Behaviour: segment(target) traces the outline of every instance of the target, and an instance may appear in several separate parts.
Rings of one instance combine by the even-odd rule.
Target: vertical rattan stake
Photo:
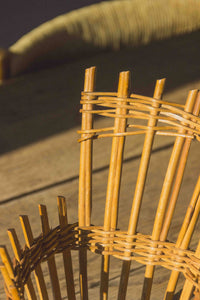
[[[91,208],[92,186],[92,142],[91,138],[81,142],[80,149],[80,160],[79,183],[79,226],[90,226]],[[79,252],[80,272],[80,283],[81,299],[88,300],[87,270],[87,253],[85,248],[81,248]],[[88,103],[83,104],[82,123],[82,131],[92,129],[93,123],[92,125],[93,119],[92,114],[88,113],[92,108],[92,104]],[[84,92],[91,92],[94,90],[95,78],[95,66],[85,70]],[[86,134],[82,134],[83,139]],[[91,97],[88,97],[88,102]]]
[[[11,260],[8,253],[6,248],[4,247],[0,247],[0,254],[2,261],[4,265],[1,265],[0,268],[2,275],[6,284],[7,289],[10,294],[12,295],[12,299],[15,300],[20,300],[17,289],[16,288],[13,283],[11,278],[14,278],[14,274],[12,266]]]
[[[80,160],[79,183],[79,226],[89,226],[90,224],[91,207],[92,187],[92,139],[87,139],[81,142],[80,149]],[[82,107],[83,111],[82,116],[82,128],[81,126],[82,131],[92,129],[93,125],[93,119],[92,114],[88,112],[92,109],[93,105],[89,103],[90,97],[87,97],[87,103],[83,104]],[[90,67],[92,68],[86,69],[85,73],[84,92],[91,92],[94,90],[95,80],[95,74],[96,68],[94,67]],[[81,138],[85,138],[85,134],[82,134]],[[85,95],[84,98],[85,100]]]
[[[162,231],[160,237],[161,242],[166,240],[169,229],[173,215],[175,208],[176,203],[179,193],[181,186],[182,181],[185,168],[189,152],[190,147],[192,140],[191,138],[186,138],[185,141],[180,159],[179,164],[177,171],[173,189],[164,221]],[[199,115],[200,107],[200,92],[198,92],[198,93],[195,104],[193,109],[193,113],[194,117]],[[192,133],[188,129],[188,134]],[[196,93],[195,89],[193,93]]]
[[[137,226],[138,218],[143,195],[146,178],[149,164],[152,147],[155,134],[154,130],[149,129],[149,130],[145,137],[143,148],[138,175],[136,185],[135,191],[130,218],[128,232],[131,235],[135,233]],[[129,274],[131,262],[129,261],[124,261],[123,264],[121,274],[120,283],[119,287],[118,300],[124,300],[126,296]],[[153,97],[158,100],[162,98],[165,83],[165,79],[160,79],[162,80],[157,80],[155,88]],[[158,113],[157,108],[159,108],[160,104],[156,102],[152,105],[156,109],[152,110],[150,114],[155,117]],[[155,127],[157,123],[157,119],[153,118],[148,120],[148,128]]]
[[[192,281],[191,283],[188,279],[186,280],[184,285],[180,296],[180,300],[189,300],[191,297],[192,292],[194,287],[192,283]],[[195,253],[198,258],[200,258],[200,240],[199,242]],[[199,299],[197,297],[197,300]],[[198,297],[198,294],[197,296]]]
[[[37,266],[34,271],[35,278],[38,289],[39,295],[41,300],[47,300],[49,299],[48,295],[44,278],[42,271],[42,269],[40,265],[37,265]],[[20,219],[22,228],[27,246],[30,248],[34,240],[31,228],[29,221],[28,216],[24,215],[19,217],[21,218]]]
[[[67,290],[68,297],[70,300],[74,300],[76,299],[75,295],[75,291],[74,278],[72,264],[72,259],[70,250],[67,249],[63,251],[63,258],[65,274]],[[59,218],[60,225],[61,229],[68,225],[67,210],[65,198],[61,196],[58,196],[57,198],[57,202]]]
[[[109,170],[107,190],[105,210],[104,221],[104,230],[115,230],[117,222],[118,206],[118,202],[120,186],[121,174],[122,167],[123,153],[125,138],[124,136],[118,137],[114,136],[112,140],[111,156],[110,161],[110,166]],[[114,126],[114,133],[121,133],[125,132],[126,128],[126,118],[119,117],[116,115],[122,115],[128,113],[126,109],[119,107],[125,105],[127,96],[128,98],[129,90],[130,72],[121,72],[119,77],[118,90],[117,97],[121,98],[117,102],[116,114]]]
[[[51,282],[52,289],[54,297],[57,300],[61,300],[61,295],[59,282],[58,277],[55,260],[54,256],[52,256],[47,259],[47,260],[49,271]],[[39,205],[39,211],[41,219],[42,227],[42,231],[44,236],[47,235],[50,231],[49,223],[48,219],[47,210],[45,205]]]
[[[168,166],[165,177],[158,205],[154,223],[152,234],[152,240],[159,240],[161,231],[162,230],[163,222],[169,198],[177,168],[178,163],[181,155],[182,149],[185,139],[184,137],[178,136],[175,141],[174,145]],[[154,269],[154,265],[147,265],[146,269],[142,295],[142,300],[149,300],[150,296],[153,279]],[[197,90],[189,92],[185,106],[185,112],[192,112],[197,95]],[[183,129],[180,129],[181,134]]]
[[[9,229],[8,232],[8,234],[12,247],[15,257],[19,262],[21,259],[22,252],[20,244],[16,233],[14,229]],[[25,290],[27,294],[28,300],[37,300],[37,299],[33,285],[31,278],[32,277],[29,277],[25,286]]]
[[[199,177],[196,186],[187,210],[178,238],[177,237],[176,247],[182,249],[187,249],[193,233],[196,223],[197,222],[200,210],[200,175]],[[166,291],[164,300],[169,300],[173,299],[174,293],[178,279],[179,275],[178,271],[173,270],[170,277]]]
[[[109,170],[107,190],[105,210],[104,221],[104,230],[109,231],[115,230],[117,224],[118,206],[121,176],[123,155],[124,147],[125,137],[121,136],[121,137],[114,136],[112,140],[111,156],[110,161],[110,166]],[[130,72],[121,72],[119,76],[118,90],[117,97],[120,99],[117,99],[117,104],[115,121],[114,122],[114,133],[121,133],[125,132],[127,123],[126,118],[116,116],[119,115],[127,114],[127,110],[121,107],[126,103],[126,98],[128,97],[129,93]],[[108,297],[109,266],[109,256],[105,254],[102,258],[101,283],[100,290],[100,299],[106,300]]]

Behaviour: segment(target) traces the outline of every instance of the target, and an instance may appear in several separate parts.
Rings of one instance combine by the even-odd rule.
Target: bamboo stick
[[[122,135],[122,137],[113,137],[112,144],[110,162],[109,172],[108,179],[106,201],[104,219],[104,230],[108,231],[109,230],[115,230],[117,222],[118,204],[119,192],[120,188],[121,172],[122,166],[123,152],[125,139]],[[118,91],[118,97],[123,97],[125,100],[128,96],[129,92],[129,88],[130,72],[121,72],[119,76]],[[123,133],[126,128],[126,120],[124,119],[115,118],[114,127],[114,133]],[[118,107],[116,109],[116,114],[120,113],[121,114],[126,114],[127,110],[120,108],[120,104],[126,103],[126,99],[124,102],[120,102]]]
[[[67,289],[68,299],[72,300],[76,300],[75,291],[74,278],[73,274],[72,261],[71,254],[70,250],[67,249],[63,251],[63,258],[65,274],[66,282]],[[60,225],[61,229],[67,226],[68,225],[67,210],[65,198],[61,196],[58,196],[57,199],[58,212]]]
[[[134,234],[136,230],[138,219],[141,202],[144,190],[145,183],[149,164],[152,147],[154,139],[154,131],[149,130],[145,137],[145,139],[143,149],[138,175],[135,191],[133,202],[130,219],[129,223],[128,234]],[[154,94],[154,98],[159,99],[161,99],[164,87],[165,81],[165,79],[161,79],[156,82],[156,85]],[[156,126],[157,122],[153,118],[149,120],[148,126],[151,127]],[[156,115],[157,111],[155,110],[156,111],[152,111],[150,115]],[[159,104],[155,103],[153,107],[157,108]]]
[[[187,249],[189,245],[199,214],[200,210],[200,176],[199,176],[193,195],[188,207],[183,223],[180,230],[178,238],[177,237],[176,247],[182,249]],[[174,292],[175,290],[179,275],[179,271],[172,271],[171,274],[166,291],[164,299],[169,300],[173,299]]]
[[[183,240],[189,225],[191,221],[192,215],[193,215],[196,204],[197,203],[200,192],[200,176],[199,176],[190,202],[189,206],[188,206],[186,214],[177,239],[176,246],[179,248]]]
[[[191,296],[192,292],[194,288],[194,286],[188,279],[186,280],[184,285],[180,296],[180,300],[189,300]],[[196,257],[200,258],[200,240],[199,242],[195,253],[196,255]]]
[[[173,191],[168,209],[168,213],[166,215],[166,220],[167,222],[163,225],[163,229],[165,225],[166,227],[161,234],[163,234],[163,236],[161,236],[161,240],[165,240],[167,236],[167,232],[168,232],[172,217],[175,206],[176,198],[179,191],[178,189],[180,188],[179,184],[181,184],[182,179],[179,170],[184,167],[186,162],[187,157],[191,141],[187,139],[186,139],[182,154],[179,165],[180,167],[177,172],[177,176],[174,186],[175,184],[175,190]],[[191,214],[193,214],[193,211],[191,211],[191,208],[195,209],[194,208],[196,204],[197,196],[199,192],[200,182],[200,176],[198,182],[199,183],[197,183],[194,194],[189,206],[180,232],[177,241],[176,246],[185,249],[183,245],[181,246],[184,236],[188,227],[189,222],[191,221]],[[172,299],[174,294],[175,288],[178,280],[179,274],[179,272],[175,272],[173,271],[170,277],[170,278],[165,296],[166,299]],[[194,104],[193,114],[198,117],[200,106],[200,93],[198,93],[198,94],[195,105]]]
[[[12,300],[21,300],[17,290],[13,283],[13,282],[6,267],[4,266],[6,265],[0,265],[0,269],[5,282],[8,290],[9,292],[12,296]]]
[[[42,270],[40,265],[37,265],[33,273],[34,273],[35,278],[39,294],[41,300],[49,300],[46,287]],[[24,235],[25,240],[28,247],[30,248],[34,241],[32,232],[29,221],[28,216],[24,215],[22,215],[21,217],[20,215],[20,220],[22,228]]]
[[[162,229],[164,217],[165,215],[169,197],[176,172],[177,167],[180,157],[183,145],[185,138],[181,137],[177,137],[175,141],[174,145],[168,166],[163,185],[158,205],[154,223],[152,234],[152,240],[159,240],[160,234]],[[149,300],[150,296],[153,279],[154,271],[155,267],[152,265],[147,265],[146,269],[143,289],[142,296],[142,300]],[[197,95],[197,89],[189,92],[186,102],[185,109],[183,109],[187,112],[192,112]]]
[[[1,272],[8,290],[9,292],[12,296],[14,300],[20,300],[20,297],[16,287],[15,286],[13,281],[11,280],[14,278],[14,274],[12,265],[10,257],[7,250],[5,246],[1,246],[0,249],[0,255],[3,263],[4,264],[0,266]]]
[[[47,261],[51,282],[52,292],[53,290],[53,296],[55,300],[61,300],[61,293],[60,288],[57,271],[56,266],[55,258],[56,257],[52,256],[47,259]],[[41,219],[43,236],[46,236],[50,231],[49,223],[48,219],[47,210],[45,205],[39,205],[39,211]]]
[[[179,163],[178,170],[177,168],[176,180],[175,180],[173,189],[169,203],[167,211],[163,225],[163,228],[160,237],[161,242],[166,240],[169,229],[173,215],[175,208],[176,203],[179,193],[182,181],[185,168],[188,156],[191,143],[192,139],[190,138],[186,138],[183,148]],[[199,115],[200,107],[200,92],[198,92],[198,93],[194,107],[193,112],[194,117]],[[190,134],[190,131],[187,132]]]
[[[198,218],[200,210],[200,197],[199,195],[197,204],[196,206],[189,226],[183,241],[180,246],[180,249],[187,249],[188,246],[191,239],[192,234]],[[172,300],[173,298],[175,289],[177,284],[178,278],[180,273],[179,272],[174,270],[171,274],[166,291],[164,299],[167,300]]]
[[[8,229],[8,234],[12,247],[15,257],[19,262],[21,259],[22,252],[20,244],[16,233],[14,229]],[[34,288],[31,278],[32,277],[29,277],[26,284],[25,285],[25,289],[28,299],[29,300],[37,300],[37,299]]]
[[[111,154],[109,171],[107,189],[105,210],[104,219],[104,231],[115,230],[117,225],[118,210],[118,206],[120,186],[122,166],[125,138],[124,136],[120,137],[113,137],[112,142]],[[129,90],[130,72],[121,72],[119,76],[118,91],[117,96],[125,99],[125,101],[121,101],[116,109],[116,114],[122,114],[122,115],[127,113],[127,109],[121,108],[120,105],[126,104],[126,99],[129,95]],[[102,258],[101,281],[100,290],[100,299],[106,300],[108,297],[109,268],[109,263],[110,259],[108,255],[104,255]],[[126,128],[127,120],[122,118],[117,118],[116,116],[114,124],[114,133],[121,133],[125,132]]]
[[[90,226],[91,205],[92,187],[92,140],[90,139],[81,143],[80,148],[80,160],[79,183],[79,226]],[[95,74],[96,68],[92,67],[85,70],[85,74],[84,91],[87,92],[91,92],[94,90],[95,80]],[[93,125],[93,118],[91,114],[84,112],[82,114],[82,124],[81,131],[92,129]],[[82,109],[88,111],[93,109],[93,105],[89,103],[83,105]],[[83,139],[86,134],[82,134]]]
[[[136,231],[137,225],[140,208],[143,195],[144,188],[147,174],[150,158],[154,137],[155,131],[149,129],[145,137],[141,159],[140,164],[133,201],[128,230],[128,234],[133,235]],[[120,283],[119,287],[118,300],[125,300],[126,294],[130,269],[131,261],[124,261],[123,264],[121,274]],[[157,80],[155,88],[153,97],[156,99],[161,100],[163,92],[165,83],[165,79],[160,79],[162,80]],[[157,119],[151,117],[148,122],[149,128],[153,127],[157,125]],[[150,115],[157,116],[157,110],[155,110],[161,106],[156,102],[152,105],[155,109],[150,112]]]
[[[1,246],[0,249],[0,255],[3,263],[4,264],[0,266],[1,272],[5,282],[7,289],[12,296],[13,299],[16,300],[20,300],[20,297],[16,287],[15,286],[13,281],[11,280],[14,278],[14,274],[12,265],[10,257],[6,248],[7,247]]]
[[[92,141],[93,140],[89,139],[82,142],[80,146],[80,160],[79,183],[79,206],[78,210],[79,218],[79,226],[90,226],[91,210],[92,184]],[[81,247],[79,251],[80,277],[80,283],[81,299],[87,300],[88,298],[87,268],[87,253],[86,249]],[[95,74],[96,68],[94,67],[85,70],[84,92],[91,92],[94,90],[95,78]],[[92,129],[93,123],[92,115],[87,113],[82,112],[82,130]],[[83,110],[92,110],[92,105],[90,104],[83,104]],[[82,133],[82,138],[86,137]]]
[[[14,274],[11,260],[7,250],[5,246],[0,246],[0,254],[2,261],[4,265],[7,270],[10,277],[12,279],[14,278]]]

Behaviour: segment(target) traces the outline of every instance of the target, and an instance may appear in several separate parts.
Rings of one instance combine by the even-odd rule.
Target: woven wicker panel
[[[42,228],[42,234],[34,239],[27,215],[20,218],[26,244],[22,250],[14,229],[8,231],[15,256],[13,264],[5,247],[0,247],[3,264],[1,269],[5,282],[5,289],[9,299],[22,299],[26,296],[30,299],[49,299],[49,291],[44,279],[43,262],[47,262],[54,299],[63,299],[57,271],[55,258],[62,253],[68,299],[76,299],[71,251],[77,251],[79,256],[79,278],[81,299],[88,300],[87,251],[94,252],[102,258],[100,274],[100,299],[108,300],[109,282],[110,257],[122,260],[122,269],[118,271],[121,277],[118,289],[118,299],[125,299],[127,291],[131,262],[135,261],[146,266],[141,300],[149,300],[156,266],[171,270],[171,275],[163,298],[167,300],[173,299],[179,275],[182,273],[185,278],[185,283],[179,299],[186,300],[191,298],[194,293],[198,300],[200,287],[200,243],[197,242],[197,249],[189,249],[192,236],[195,230],[200,210],[200,175],[197,180],[194,192],[188,200],[188,207],[185,216],[182,216],[182,225],[175,241],[168,241],[168,235],[180,190],[191,143],[195,140],[200,142],[200,94],[197,89],[189,92],[185,105],[167,102],[162,100],[165,79],[157,80],[153,97],[148,97],[129,93],[130,72],[121,72],[119,78],[118,91],[114,93],[94,92],[95,76],[95,67],[86,70],[84,88],[81,99],[82,126],[80,132],[80,155],[79,194],[78,222],[74,224],[68,224],[66,205],[64,197],[58,197],[58,212],[60,224],[56,228],[50,229],[48,220],[47,209],[43,204],[39,206]],[[138,232],[138,224],[147,175],[151,176],[148,172],[155,135],[169,136],[174,138],[174,142],[160,195],[153,225],[150,229],[151,235],[144,232]],[[127,230],[119,230],[118,225],[118,214],[120,199],[120,190],[124,152],[127,137],[144,134],[144,141],[132,204],[128,221]],[[93,142],[101,138],[111,138],[112,140],[107,187],[101,187],[107,190],[105,200],[104,221],[101,226],[91,225],[92,201],[92,172]],[[113,120],[113,126],[102,128],[96,128],[94,120],[95,115]],[[36,285],[31,281],[34,274]]]

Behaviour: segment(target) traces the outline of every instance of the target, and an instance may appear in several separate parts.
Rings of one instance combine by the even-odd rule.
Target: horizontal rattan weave
[[[91,110],[83,109],[80,110],[81,113],[94,114],[107,117],[140,120],[147,120],[152,119],[156,120],[160,123],[155,126],[142,125],[137,123],[131,124],[127,124],[126,127],[132,131],[124,132],[113,132],[114,127],[97,129],[89,129],[82,131],[78,131],[78,133],[87,135],[85,137],[79,140],[79,142],[91,138],[98,138],[118,136],[127,136],[147,133],[148,130],[154,130],[156,135],[178,136],[200,139],[200,123],[199,118],[188,113],[183,110],[184,105],[177,104],[159,100],[152,98],[134,94],[131,94],[129,98],[117,97],[117,93],[106,93],[82,92],[81,104],[84,105],[91,104],[95,105],[95,109]],[[127,113],[123,114],[116,113],[117,108],[128,110]],[[160,115],[148,114],[153,111]],[[188,130],[188,125],[190,128],[190,132],[183,132]],[[156,104],[158,107],[154,108]]]
[[[190,281],[199,289],[198,280],[200,276],[200,258],[197,257],[193,251],[177,248],[174,243],[157,241],[153,241],[149,235],[143,235],[139,233],[135,235],[128,235],[127,232],[122,231],[108,232],[104,231],[102,227],[93,226],[85,228],[81,228],[77,227],[77,223],[74,224],[68,225],[64,228],[57,227],[53,229],[45,236],[42,235],[35,239],[33,244],[30,248],[26,247],[24,250],[20,261],[15,260],[14,265],[14,281],[17,288],[22,296],[24,292],[24,285],[26,284],[31,272],[41,263],[47,261],[51,256],[62,252],[66,249],[71,250],[78,250],[80,246],[84,247],[93,252],[103,255],[110,255],[123,260],[133,260],[142,264],[159,265],[171,270],[176,270],[183,273],[186,278]]]
[[[196,90],[189,91],[185,104],[178,104],[162,100],[165,79],[157,80],[153,97],[149,97],[133,94],[129,92],[130,72],[121,72],[119,76],[118,92],[114,93],[110,92],[94,92],[95,74],[95,66],[86,70],[85,75],[84,90],[81,97],[82,126],[79,131],[80,153],[78,212],[78,222],[73,224],[68,223],[65,197],[58,196],[58,206],[59,226],[50,229],[46,206],[40,204],[39,208],[42,227],[42,234],[34,238],[29,221],[27,216],[19,216],[25,239],[26,245],[22,248],[14,229],[7,230],[15,256],[13,264],[5,247],[0,247],[0,253],[2,260],[1,270],[5,283],[5,288],[8,298],[12,300],[24,300],[26,296],[30,300],[49,300],[49,291],[41,265],[46,262],[48,267],[53,299],[62,300],[62,292],[57,271],[55,257],[61,254],[68,299],[76,300],[77,287],[74,281],[73,268],[71,252],[77,250],[79,258],[79,288],[81,300],[88,300],[88,276],[87,255],[88,251],[95,253],[100,257],[101,261],[99,288],[99,300],[105,300],[109,299],[109,287],[110,257],[121,259],[122,267],[118,274],[120,278],[118,290],[118,300],[126,300],[131,263],[137,262],[145,266],[145,271],[140,300],[150,300],[154,276],[158,266],[171,271],[166,289],[163,296],[163,300],[172,300],[176,292],[176,288],[180,273],[184,275],[185,279],[179,300],[189,300],[195,295],[195,300],[199,299],[200,295],[200,241],[196,240],[195,245],[196,249],[190,249],[191,240],[194,233],[199,233],[198,220],[200,209],[200,176],[191,179],[195,187],[193,192],[187,202],[185,215],[180,215],[181,221],[175,240],[171,241],[168,237],[176,206],[181,188],[191,143],[200,141],[200,92]],[[139,216],[143,213],[141,209],[147,176],[151,179],[151,174],[148,174],[155,135],[162,135],[166,138],[174,139],[173,145],[158,199],[152,199],[156,205],[152,228],[148,229],[148,235],[138,229]],[[137,175],[130,213],[127,217],[127,230],[121,230],[118,226],[118,215],[120,196],[120,188],[123,174],[122,169],[126,139],[140,134],[144,135],[144,142]],[[104,137],[112,139],[107,185],[102,187],[106,192],[103,224],[97,226],[91,222],[92,206],[97,205],[93,199],[93,144],[99,139]],[[99,128],[94,121],[96,115],[110,120],[109,126]],[[35,286],[33,282],[33,274],[35,279]]]

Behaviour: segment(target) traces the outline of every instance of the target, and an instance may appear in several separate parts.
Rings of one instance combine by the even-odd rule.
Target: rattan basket
[[[99,288],[100,294],[97,298],[108,300],[110,257],[114,257],[122,261],[122,267],[119,271],[120,280],[118,290],[118,300],[125,299],[127,291],[128,282],[132,260],[146,266],[141,299],[146,300],[150,298],[154,274],[158,266],[171,271],[171,273],[163,299],[173,299],[179,275],[183,274],[185,278],[182,290],[179,295],[179,299],[184,300],[190,299],[194,296],[198,300],[200,296],[200,243],[196,242],[196,250],[189,250],[190,243],[194,230],[199,231],[196,225],[200,209],[200,177],[196,178],[197,182],[193,193],[188,201],[188,206],[185,216],[182,216],[182,225],[175,241],[168,241],[168,234],[180,189],[191,143],[195,139],[200,141],[200,94],[196,89],[189,92],[185,105],[161,101],[165,80],[161,79],[156,82],[153,98],[129,93],[130,72],[121,72],[119,78],[118,91],[114,93],[94,92],[95,66],[86,70],[84,88],[81,99],[82,126],[80,132],[80,161],[78,223],[68,224],[66,205],[64,197],[58,197],[58,205],[59,225],[51,230],[48,220],[47,209],[43,204],[39,206],[42,225],[42,234],[34,239],[29,221],[27,216],[19,216],[26,241],[25,247],[21,247],[18,238],[14,229],[8,230],[9,236],[15,256],[12,264],[5,246],[0,248],[0,252],[2,260],[1,270],[5,283],[5,288],[8,299],[49,299],[49,290],[46,285],[41,265],[47,261],[53,298],[57,300],[64,299],[62,295],[55,259],[58,254],[62,254],[68,298],[71,300],[76,299],[76,290],[79,289],[81,299],[88,300],[87,251],[96,253],[102,259]],[[155,135],[160,135],[174,137],[173,147],[159,198],[151,235],[139,232],[137,228],[150,159]],[[118,219],[119,197],[125,142],[126,137],[144,134],[144,142],[129,219],[127,230],[123,231],[118,228]],[[93,140],[110,137],[112,141],[105,207],[104,221],[101,227],[91,223],[92,189],[92,164]],[[79,287],[74,285],[72,254],[73,249],[79,253]],[[113,120],[113,126],[102,128],[95,128],[93,124],[94,114]],[[31,281],[34,274],[35,284]],[[136,295],[131,299],[140,299]]]

